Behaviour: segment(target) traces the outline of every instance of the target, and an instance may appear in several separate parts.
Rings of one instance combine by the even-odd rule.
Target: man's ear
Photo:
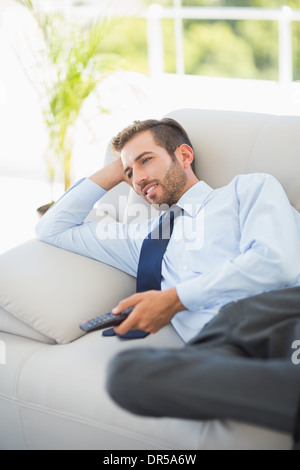
[[[180,158],[182,162],[184,169],[185,169],[192,165],[192,163],[194,159],[194,154],[193,150],[190,146],[186,144],[182,144],[178,149],[180,152]]]

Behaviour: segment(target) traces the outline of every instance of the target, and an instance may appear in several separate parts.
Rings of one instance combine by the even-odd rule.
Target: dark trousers
[[[294,341],[300,340],[300,287],[296,287],[269,292],[228,304],[220,312],[191,343],[181,349],[152,349],[148,348],[123,352],[113,359],[108,370],[107,388],[110,395],[119,405],[132,412],[141,415],[159,417],[172,417],[198,420],[215,419],[229,419],[246,422],[294,434],[300,395],[300,365],[293,363],[292,356],[295,351],[292,347]]]

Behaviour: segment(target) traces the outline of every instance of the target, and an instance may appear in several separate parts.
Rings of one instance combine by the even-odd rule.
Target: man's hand
[[[121,158],[117,158],[117,159],[92,175],[89,178],[104,189],[108,191],[119,184],[120,182],[124,181],[125,176],[124,174],[124,170]]]
[[[164,291],[157,291],[153,290],[135,294],[121,301],[112,311],[115,315],[130,307],[134,306],[134,309],[125,321],[114,330],[119,334],[125,334],[130,330],[139,329],[151,333],[155,333],[170,322],[176,313],[186,309],[180,301],[177,294],[176,288],[172,288]]]

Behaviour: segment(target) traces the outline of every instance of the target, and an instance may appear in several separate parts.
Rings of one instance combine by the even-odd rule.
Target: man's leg
[[[264,361],[246,357],[234,348],[228,347],[202,347],[198,345],[187,347],[181,350],[163,350],[145,349],[123,352],[112,361],[108,373],[107,389],[112,398],[122,407],[136,414],[148,416],[202,420],[211,419],[229,419],[251,423],[290,433],[294,432],[295,418],[300,390],[300,373],[292,364],[285,360]]]
[[[225,305],[217,316],[207,325],[193,341],[193,343],[216,342],[216,333],[218,333],[218,339],[228,344],[232,344],[242,349],[247,356],[255,358],[266,359],[287,359],[290,363],[293,352],[292,345],[294,341],[300,340],[300,287],[295,287],[268,292],[247,298]],[[223,331],[223,337],[220,335]]]

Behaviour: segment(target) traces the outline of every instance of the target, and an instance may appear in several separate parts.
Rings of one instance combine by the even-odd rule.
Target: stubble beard
[[[172,160],[170,166],[162,181],[156,180],[155,183],[159,184],[162,190],[162,195],[159,197],[155,197],[151,198],[151,204],[166,205],[170,207],[178,202],[184,191],[187,181],[187,176],[184,170],[178,162],[177,160]]]

